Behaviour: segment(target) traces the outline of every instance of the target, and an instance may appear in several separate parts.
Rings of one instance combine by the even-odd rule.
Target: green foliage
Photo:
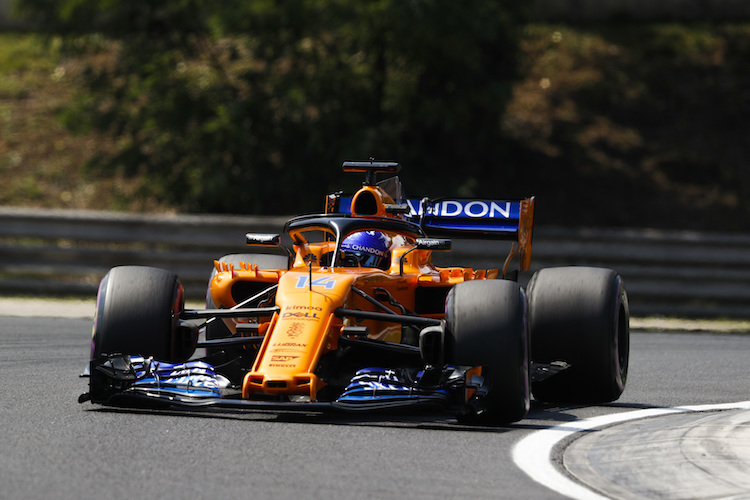
[[[278,213],[321,209],[320,194],[340,186],[338,164],[345,159],[396,159],[409,166],[403,176],[422,179],[421,188],[439,194],[483,194],[477,179],[496,176],[498,148],[502,140],[501,120],[517,73],[517,30],[520,8],[495,0],[277,0],[240,1],[174,0],[135,2],[128,0],[26,0],[18,5],[25,16],[55,36],[63,36],[63,49],[87,57],[80,93],[62,116],[73,130],[95,129],[117,138],[117,152],[93,158],[91,169],[106,176],[117,173],[144,177],[143,193],[187,211]],[[463,186],[439,186],[437,173],[459,167],[469,182]]]
[[[13,72],[24,72],[38,70],[52,70],[54,66],[52,61],[55,55],[55,49],[49,51],[42,42],[40,37],[34,36],[30,36],[20,40],[13,34],[0,33],[0,73],[5,74]],[[53,57],[49,58],[51,52]]]
[[[750,89],[750,24],[704,24],[638,23],[593,25],[582,27],[537,25],[528,26],[522,45],[531,63],[505,118],[508,137],[517,142],[516,159],[534,167],[508,182],[539,195],[537,215],[544,220],[585,225],[618,225],[718,229],[748,231],[750,216],[750,174],[747,143],[749,135]]]

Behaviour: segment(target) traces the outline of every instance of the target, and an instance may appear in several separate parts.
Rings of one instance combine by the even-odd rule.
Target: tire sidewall
[[[488,390],[482,404],[488,411],[486,418],[482,418],[482,423],[504,424],[522,419],[529,410],[530,390],[528,372],[529,360],[525,293],[515,282],[500,280],[478,280],[458,284],[450,292],[446,301],[446,360],[450,363],[463,366],[482,367],[482,376],[486,378]]]
[[[177,325],[184,306],[184,290],[175,274],[161,269],[141,266],[119,266],[110,270],[101,281],[97,298],[97,306],[92,337],[92,359],[103,354],[122,354],[150,356],[163,361],[181,361],[188,358],[191,353],[186,353],[177,334]]]
[[[616,400],[624,390],[627,378],[629,355],[629,310],[627,296],[622,278],[612,270],[586,267],[564,267],[539,270],[531,279],[527,288],[529,297],[529,313],[532,362],[543,363],[562,361],[571,364],[569,369],[544,381],[534,383],[532,387],[535,397],[547,401],[606,402]]]

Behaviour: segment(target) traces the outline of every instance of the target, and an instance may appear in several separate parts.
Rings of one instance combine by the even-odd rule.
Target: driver
[[[390,267],[390,238],[379,231],[363,231],[354,233],[345,238],[341,245],[341,249],[343,252],[342,265],[345,267],[367,267],[378,268],[386,270]]]

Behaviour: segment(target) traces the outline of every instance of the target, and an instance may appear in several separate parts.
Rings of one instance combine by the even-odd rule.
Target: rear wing
[[[507,240],[515,242],[505,263],[504,274],[507,274],[507,268],[510,261],[514,256],[519,255],[520,272],[529,269],[530,263],[534,208],[534,196],[523,200],[513,201],[485,200],[451,198],[431,199],[405,199],[402,203],[392,205],[386,210],[390,213],[397,214],[405,220],[419,225],[429,237],[446,237]],[[353,213],[351,207],[353,196],[334,195],[334,199],[329,198],[329,211],[348,214]]]

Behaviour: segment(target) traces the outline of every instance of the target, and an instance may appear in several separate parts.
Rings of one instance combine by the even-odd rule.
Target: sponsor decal
[[[273,347],[290,347],[303,348],[307,347],[307,344],[292,342],[280,342],[282,343],[277,343],[273,344]]]
[[[274,245],[278,244],[279,235],[273,234],[268,234],[248,233],[246,236],[247,241],[249,244],[268,245]]]
[[[323,310],[321,307],[314,306],[294,305],[284,306],[282,315],[282,319],[318,320],[320,319],[318,312]]]
[[[301,334],[303,333],[302,323],[293,322],[290,326],[286,333],[288,337],[293,338],[293,339],[297,337]]]
[[[507,219],[511,218],[511,202],[507,201],[486,201],[478,200],[474,201],[460,200],[444,200],[429,207],[426,215],[442,217],[492,218],[492,219],[498,218]],[[421,203],[415,200],[407,200],[411,210],[410,216],[422,216],[422,211]]]
[[[516,202],[493,200],[443,200],[427,206],[427,212],[423,215],[437,217],[454,218],[504,220],[515,219],[519,218],[520,204]],[[407,218],[416,222],[423,214],[422,199],[407,199],[409,210]],[[340,210],[347,213],[351,213],[351,197],[341,197],[340,202]]]
[[[446,241],[451,241],[449,240],[438,239],[430,238],[421,238],[417,241],[421,246],[430,248],[441,247],[446,245]]]
[[[309,312],[286,312],[282,315],[282,319],[290,319],[288,318],[307,320],[319,320],[318,314]]]
[[[289,305],[284,307],[285,311],[294,310],[309,310],[322,311],[321,307],[314,306],[296,305]]]
[[[273,355],[271,359],[272,362],[287,362],[292,361],[295,359],[299,358],[299,356],[285,355]]]
[[[373,255],[373,254],[382,257],[386,256],[386,251],[372,247],[356,244],[347,244],[341,246],[342,250],[346,250],[358,252],[362,252]]]
[[[311,253],[309,253],[304,256],[303,257],[303,261],[308,264],[312,263],[313,264],[317,263],[317,256]]]

